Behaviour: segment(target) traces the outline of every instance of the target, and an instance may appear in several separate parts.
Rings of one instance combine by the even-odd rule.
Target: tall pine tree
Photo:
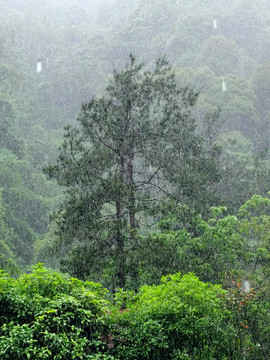
[[[66,190],[65,200],[56,217],[58,225],[58,249],[63,257],[63,263],[69,272],[84,279],[91,274],[99,274],[100,278],[107,275],[102,272],[105,268],[113,286],[125,287],[127,278],[135,274],[136,270],[130,262],[132,251],[139,249],[138,230],[144,226],[147,211],[164,198],[174,197],[181,201],[194,201],[200,193],[198,203],[211,182],[218,179],[216,167],[216,152],[205,148],[202,140],[196,133],[196,125],[190,114],[190,109],[195,103],[199,93],[188,88],[178,89],[172,69],[164,58],[157,60],[154,69],[148,70],[131,55],[130,60],[123,71],[115,71],[103,98],[95,98],[82,105],[77,127],[66,127],[63,144],[57,162],[44,170],[50,178],[55,178]]]

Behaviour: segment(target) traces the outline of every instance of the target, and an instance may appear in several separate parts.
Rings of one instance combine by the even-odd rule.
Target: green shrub
[[[230,329],[226,324],[226,318],[230,315],[225,309],[224,295],[225,291],[218,286],[200,282],[197,277],[192,274],[184,275],[176,274],[162,278],[160,286],[143,286],[137,296],[131,296],[127,293],[122,292],[120,296],[125,304],[126,308],[121,307],[121,300],[118,295],[118,308],[113,313],[111,318],[114,328],[111,341],[112,353],[117,355],[120,359],[138,360],[195,359],[227,359],[226,355],[230,334]]]
[[[16,280],[12,279],[6,273],[1,273],[0,282],[0,294],[1,298],[0,305],[0,359],[15,359],[19,360],[30,359],[71,359],[112,360],[113,357],[102,355],[102,350],[105,346],[101,338],[101,334],[106,328],[104,319],[108,303],[104,300],[105,292],[101,285],[88,282],[83,282],[76,279],[66,279],[56,272],[52,272],[38,265],[30,275],[26,274]]]

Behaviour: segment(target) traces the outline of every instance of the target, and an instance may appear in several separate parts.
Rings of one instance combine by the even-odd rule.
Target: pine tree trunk
[[[133,232],[132,230],[136,229],[137,225],[136,226],[135,207],[135,202],[134,183],[134,178],[133,159],[133,154],[129,159],[127,168],[128,172],[128,178],[130,187],[129,200],[129,216],[131,235]]]
[[[121,226],[123,214],[122,206],[121,201],[117,201],[116,204],[117,229],[116,239],[117,245],[117,259],[118,267],[117,272],[118,284],[120,288],[124,288],[125,286],[126,278],[125,269],[124,242],[124,237],[122,231],[122,226]],[[120,172],[119,176],[120,178],[120,182],[123,183],[124,175],[124,160],[122,156],[121,155],[120,162]]]

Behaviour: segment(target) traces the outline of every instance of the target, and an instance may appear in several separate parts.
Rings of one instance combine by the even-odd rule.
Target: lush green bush
[[[104,300],[105,292],[100,285],[88,282],[82,282],[76,279],[67,279],[54,272],[50,272],[38,264],[31,275],[24,275],[16,280],[1,272],[0,285],[0,322],[1,326],[0,335],[0,359],[7,359],[83,359],[108,359],[113,359],[109,356],[102,357],[101,352],[103,345],[100,334],[105,328],[104,317],[108,303]]]
[[[180,273],[163,277],[160,285],[143,286],[138,293],[120,290],[116,295],[114,306],[106,300],[107,292],[100,285],[71,278],[66,278],[59,274],[46,269],[41,265],[36,265],[32,274],[25,274],[15,280],[4,272],[0,272],[0,359],[7,360],[13,359],[20,360],[52,359],[125,360],[164,360],[191,359],[210,360],[267,359],[268,351],[269,321],[267,299],[253,290],[247,292],[238,283],[224,291],[220,286],[202,282],[193,274],[180,275]]]
[[[143,286],[137,295],[121,292],[117,298],[118,307],[111,317],[114,328],[109,343],[112,353],[122,359],[136,360],[197,359],[228,359],[228,344],[234,340],[234,331],[228,322],[230,314],[225,308],[225,291],[218,286],[214,286],[207,283],[202,283],[195,275],[189,274],[183,276],[176,274],[162,278],[160,286]]]

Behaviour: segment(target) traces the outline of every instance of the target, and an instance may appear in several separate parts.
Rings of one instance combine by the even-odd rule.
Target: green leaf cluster
[[[0,287],[1,305],[0,355],[1,359],[100,359],[108,360],[112,357],[97,356],[98,349],[103,346],[99,334],[105,329],[104,320],[105,311],[108,305],[105,299],[105,291],[100,285],[89,282],[84,283],[79,280],[72,278],[67,279],[57,273],[47,270],[41,265],[37,265],[31,274],[26,274],[15,280],[1,272],[1,283]]]
[[[30,274],[25,274],[15,280],[4,272],[0,273],[0,353],[1,359],[33,360],[38,359],[80,359],[103,360],[134,360],[205,359],[234,360],[241,358],[248,345],[252,344],[246,331],[241,336],[243,346],[237,350],[238,332],[241,328],[237,316],[237,299],[231,307],[230,294],[219,286],[201,282],[194,274],[181,275],[180,273],[163,277],[159,285],[145,286],[141,287],[138,293],[122,291],[116,294],[114,306],[106,300],[106,291],[99,283],[83,282],[74,278],[67,278],[55,272],[50,272],[39,263]],[[245,294],[239,293],[240,298],[243,302]],[[230,351],[234,348],[233,355]]]
[[[121,302],[118,297],[119,308],[112,314],[112,321],[116,322],[113,334],[114,352],[121,359],[186,359],[226,359],[226,344],[230,337],[226,323],[226,312],[224,308],[223,291],[220,287],[200,282],[194,274],[183,275],[179,273],[161,278],[161,284],[156,286],[143,286],[135,297],[128,294],[121,294],[125,307],[119,309]],[[218,349],[215,345],[220,344]]]

